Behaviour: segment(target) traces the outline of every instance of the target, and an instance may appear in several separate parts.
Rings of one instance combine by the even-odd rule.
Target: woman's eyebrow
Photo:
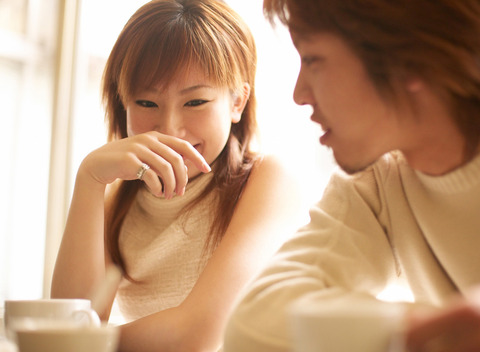
[[[186,94],[193,91],[200,89],[214,89],[214,87],[208,85],[198,84],[200,85],[196,85],[185,88],[181,90],[180,89],[180,94]]]
[[[179,94],[184,95],[196,90],[203,89],[208,89],[212,90],[216,88],[215,87],[204,84],[198,84],[184,88],[182,88],[179,92]],[[163,89],[156,87],[148,87],[150,88],[145,88],[144,92],[157,94],[162,93]]]

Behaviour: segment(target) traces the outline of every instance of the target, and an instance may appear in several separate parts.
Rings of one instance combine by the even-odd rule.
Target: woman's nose
[[[182,138],[185,134],[185,129],[184,124],[182,118],[172,113],[167,113],[169,114],[165,114],[159,118],[159,121],[156,127],[156,130],[161,133],[171,136]]]

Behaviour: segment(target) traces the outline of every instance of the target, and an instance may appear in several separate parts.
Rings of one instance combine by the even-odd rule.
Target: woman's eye
[[[150,101],[144,100],[138,100],[137,99],[136,104],[142,107],[149,108],[157,107],[157,104],[154,103]]]
[[[186,103],[185,106],[190,107],[194,107],[199,106],[208,102],[207,100],[197,99],[193,100],[192,100]]]

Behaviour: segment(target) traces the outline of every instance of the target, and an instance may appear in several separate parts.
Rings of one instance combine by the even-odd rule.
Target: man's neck
[[[407,125],[405,135],[403,152],[410,166],[415,169],[430,175],[442,175],[454,170],[467,162],[465,151],[466,145],[465,136],[461,133],[454,120],[449,114],[442,101],[427,89],[416,96],[416,112],[414,116]]]

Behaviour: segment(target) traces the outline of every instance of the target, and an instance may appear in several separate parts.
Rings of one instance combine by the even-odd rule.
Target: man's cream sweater
[[[400,278],[407,279],[416,301],[433,305],[442,305],[456,293],[464,293],[472,286],[480,283],[480,155],[463,167],[443,176],[435,177],[424,175],[410,168],[400,153],[392,153],[385,156],[366,171],[351,177],[339,172],[333,176],[321,201],[311,209],[311,222],[280,250],[273,261],[253,284],[235,311],[227,328],[225,346],[225,352],[252,351],[291,351],[287,313],[291,303],[302,297],[313,296],[322,303],[322,297],[342,295],[346,292],[358,292],[376,296],[390,283]]]

